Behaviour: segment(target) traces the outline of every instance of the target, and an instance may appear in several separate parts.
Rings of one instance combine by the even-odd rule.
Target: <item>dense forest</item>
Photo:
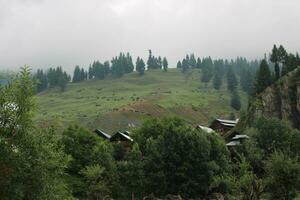
[[[59,87],[64,91],[70,81],[76,83],[89,79],[102,79],[108,76],[120,77],[126,73],[132,73],[135,68],[141,76],[149,70],[162,70],[162,73],[168,73],[168,63],[167,58],[156,57],[149,50],[149,57],[146,63],[138,56],[135,66],[129,53],[113,58],[111,62],[93,62],[88,70],[76,66],[72,78],[60,67],[50,69],[46,71],[39,70],[33,76],[27,66],[7,85],[0,89],[0,199],[123,199],[141,199],[172,198],[172,195],[178,195],[184,199],[213,199],[220,195],[227,199],[241,199],[245,200],[274,199],[290,200],[295,198],[300,187],[300,132],[290,126],[287,122],[271,118],[259,118],[244,132],[251,138],[241,145],[233,148],[227,147],[224,138],[214,133],[209,133],[196,129],[182,119],[175,117],[147,120],[141,126],[134,129],[130,135],[134,141],[126,148],[119,143],[110,143],[84,127],[72,126],[64,130],[62,134],[53,128],[41,129],[33,121],[36,105],[34,95],[50,87]],[[214,60],[209,57],[196,59],[193,54],[186,56],[182,61],[178,61],[177,67],[184,73],[195,68],[202,71],[199,81],[212,82],[216,91],[224,81],[232,95],[232,106],[239,110],[240,104],[236,89],[238,85],[249,94],[250,100],[287,73],[300,65],[300,59],[298,54],[287,53],[282,46],[274,46],[269,60],[266,56],[260,61],[249,61],[240,57],[231,61],[220,59]]]

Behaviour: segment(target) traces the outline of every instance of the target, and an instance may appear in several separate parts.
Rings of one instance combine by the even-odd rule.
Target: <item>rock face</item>
[[[269,117],[278,118],[284,120],[289,121],[294,128],[300,128],[300,66],[294,70],[283,77],[275,83],[269,87],[264,90],[249,107],[248,114],[248,119],[250,123],[257,117],[264,117],[271,118]]]
[[[277,82],[272,85],[268,87],[260,94],[256,98],[249,106],[246,116],[242,117],[242,118],[233,130],[229,132],[224,135],[227,139],[232,137],[236,133],[241,133],[244,129],[252,124],[254,120],[260,117],[273,118],[278,118],[289,122],[295,128],[300,129],[300,66],[283,77],[280,78]]]

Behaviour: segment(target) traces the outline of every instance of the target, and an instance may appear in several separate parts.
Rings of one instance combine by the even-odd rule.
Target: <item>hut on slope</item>
[[[229,131],[233,128],[235,127],[239,120],[238,119],[236,120],[228,120],[220,119],[216,119],[211,123],[212,124],[208,127],[214,130],[216,132],[217,132],[221,134],[223,134]]]

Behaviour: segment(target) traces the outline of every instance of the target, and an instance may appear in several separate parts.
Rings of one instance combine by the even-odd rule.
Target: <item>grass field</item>
[[[108,78],[104,80],[91,80],[74,84],[69,84],[65,92],[61,92],[57,89],[53,88],[41,93],[37,96],[38,112],[36,119],[41,126],[48,126],[52,125],[59,128],[64,128],[72,124],[76,124],[85,126],[91,129],[98,128],[111,132],[118,130],[130,129],[130,127],[140,125],[144,119],[153,117],[172,116],[178,116],[183,118],[188,122],[192,124],[196,124],[200,123],[206,126],[214,117],[220,117],[227,118],[232,111],[237,114],[230,106],[230,95],[223,80],[222,89],[218,91],[212,88],[211,83],[205,84],[200,82],[200,73],[197,69],[184,74],[176,69],[169,69],[169,72],[157,71],[147,71],[143,77],[135,73],[128,74],[119,79]],[[247,99],[245,93],[240,92],[242,104],[245,108]]]

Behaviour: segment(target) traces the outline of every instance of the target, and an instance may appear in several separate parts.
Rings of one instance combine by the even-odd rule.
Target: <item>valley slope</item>
[[[90,80],[79,83],[70,83],[67,87],[65,92],[61,92],[56,88],[50,89],[37,95],[38,113],[35,118],[42,127],[51,125],[59,129],[64,128],[72,124],[76,124],[84,126],[90,129],[99,128],[110,133],[114,131],[128,129],[140,125],[145,119],[153,117],[172,116],[178,116],[184,119],[189,123],[194,125],[200,123],[206,126],[214,117],[219,117],[228,118],[231,112],[237,114],[230,106],[230,94],[228,91],[224,80],[220,90],[213,89],[211,82],[207,84],[200,82],[200,72],[197,70],[192,70],[184,74],[180,71],[176,69],[169,69],[167,73],[160,70],[148,71],[142,77],[135,72],[126,75],[119,79],[113,78],[107,78],[103,80]],[[247,105],[247,98],[244,92],[239,91],[243,108]]]

